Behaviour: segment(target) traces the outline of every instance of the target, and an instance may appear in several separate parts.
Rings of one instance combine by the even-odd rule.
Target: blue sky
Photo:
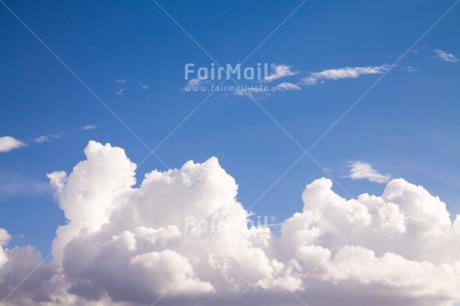
[[[0,77],[0,136],[11,136],[29,145],[0,155],[0,184],[11,186],[0,194],[0,225],[8,229],[17,245],[33,244],[47,254],[57,226],[66,222],[47,184],[46,174],[58,170],[69,171],[84,158],[83,149],[90,139],[124,148],[133,162],[140,163],[150,152],[4,7],[0,6],[0,28],[2,73]],[[380,194],[385,185],[347,178],[350,161],[364,161],[378,170],[423,186],[446,202],[451,213],[460,213],[459,174],[460,126],[458,122],[460,87],[459,62],[443,60],[434,50],[441,50],[455,57],[460,56],[460,10],[457,6],[429,32],[309,153],[345,188],[334,187],[335,191],[346,198],[366,192]],[[32,3],[5,1],[8,6],[147,144],[154,149],[209,94],[204,92],[184,92],[184,66],[187,62],[209,67],[211,60],[154,2],[88,1],[52,1]],[[312,73],[331,69],[391,65],[439,19],[454,1],[307,1],[255,51],[246,64],[271,63],[290,66],[297,74],[285,79],[291,83]],[[201,163],[212,156],[218,157],[223,168],[234,177],[239,185],[238,199],[249,208],[303,152],[249,97],[215,93],[158,149],[157,154],[171,167],[179,167],[190,159]],[[218,1],[160,2],[164,9],[210,54],[221,63],[237,64],[254,50],[301,2],[297,1],[238,1]],[[347,79],[329,80],[314,86],[304,86],[301,90],[278,92],[268,96],[257,96],[256,100],[294,139],[307,148],[382,75],[376,74]],[[326,174],[306,155],[252,209],[255,213],[283,220],[302,207],[300,195],[306,184]],[[166,170],[164,165],[152,155],[137,171],[138,180],[153,169]],[[60,135],[38,145],[34,139],[42,135]],[[93,130],[82,128],[94,124]],[[124,87],[123,95],[115,94]]]

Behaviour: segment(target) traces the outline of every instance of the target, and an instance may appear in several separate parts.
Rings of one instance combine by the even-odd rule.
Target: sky
[[[98,243],[129,230],[139,242],[148,235],[125,224],[134,224],[156,231],[163,225],[167,237],[175,236],[172,224],[185,223],[169,216],[201,216],[206,207],[228,207],[228,217],[239,226],[243,214],[253,221],[269,219],[271,243],[280,247],[262,251],[272,269],[276,260],[288,267],[298,253],[307,256],[298,262],[315,262],[320,254],[330,259],[322,263],[330,269],[308,285],[324,293],[329,288],[321,282],[349,282],[336,296],[356,304],[348,290],[360,292],[360,284],[371,283],[371,289],[382,294],[377,284],[403,284],[395,275],[355,276],[341,265],[353,268],[364,248],[374,251],[381,266],[394,259],[383,251],[395,253],[420,265],[448,263],[459,272],[458,249],[449,250],[460,230],[446,234],[446,258],[435,257],[433,245],[409,244],[409,253],[390,247],[384,250],[340,221],[347,213],[330,203],[360,203],[373,219],[388,213],[392,227],[402,229],[390,202],[400,206],[401,212],[441,227],[440,232],[453,228],[456,214],[460,214],[459,174],[460,126],[458,122],[460,89],[460,8],[457,1],[250,1],[51,1],[29,2],[0,0],[1,72],[0,85],[0,229],[5,229],[4,238],[0,234],[0,278],[6,284],[1,263],[14,263],[15,256],[39,256],[44,274],[53,274],[50,286],[27,296],[27,303],[57,303],[55,297],[67,291],[66,305],[78,304],[78,298],[143,305],[167,287],[146,288],[144,292],[121,292],[116,285],[100,282],[93,291],[75,285],[78,281],[92,284],[105,277],[74,272],[81,269],[64,250]],[[306,278],[284,272],[255,280],[243,274],[243,256],[226,277],[236,283],[231,285],[191,260],[204,254],[177,250],[163,238],[171,253],[140,253],[131,259],[138,273],[162,274],[151,267],[175,262],[190,274],[175,276],[186,281],[171,298],[186,299],[193,293],[212,305],[214,297],[231,304],[236,287],[257,284],[272,295],[282,282],[312,305],[324,302],[325,296],[310,297],[302,288]],[[249,90],[209,92],[222,80],[185,78],[185,65],[192,63],[195,68],[241,64],[245,68],[267,63],[267,75],[257,80],[235,80],[241,85],[265,87],[261,93]],[[337,226],[337,231],[350,236],[355,249],[330,233],[314,244],[318,249],[301,249],[311,242],[292,241],[282,237],[296,237],[298,223],[313,225],[306,212],[313,211]],[[452,305],[460,300],[455,294],[440,297],[431,283],[433,292],[389,294],[393,300],[380,303],[409,305],[409,299],[425,294],[436,300],[423,299],[429,305]],[[155,222],[133,217],[123,210],[126,203],[138,208],[139,215],[151,213]],[[362,194],[374,195],[389,205],[376,212]],[[65,232],[89,230],[95,233],[73,241],[62,236]],[[409,232],[423,240],[422,230],[406,224]],[[105,261],[103,255],[86,256],[93,264]],[[434,267],[423,266],[442,280],[446,278]],[[381,224],[374,230],[384,236],[391,231]],[[240,235],[251,235],[265,231],[260,227],[248,234],[244,225]],[[21,305],[21,297],[12,293],[10,303]],[[286,292],[286,305],[300,301]],[[245,256],[256,256],[261,249],[249,248]],[[120,210],[126,213],[127,222],[120,221]],[[406,246],[410,237],[402,237],[399,242]],[[9,295],[0,286],[0,299]],[[248,293],[248,300],[257,299],[257,293]],[[56,277],[72,278],[57,284]],[[379,294],[370,294],[363,299],[376,299]],[[322,209],[308,203],[324,203]],[[223,85],[236,85],[232,78]],[[351,213],[359,225],[359,214]],[[138,165],[135,171],[128,160]]]

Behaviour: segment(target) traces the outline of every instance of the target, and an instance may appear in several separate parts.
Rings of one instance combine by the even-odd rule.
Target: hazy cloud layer
[[[59,228],[53,244],[53,261],[42,266],[25,285],[7,299],[14,305],[152,305],[158,297],[163,296],[158,305],[300,305],[299,297],[311,306],[418,305],[449,305],[460,300],[460,217],[450,217],[445,204],[422,187],[397,179],[390,181],[381,196],[361,195],[356,199],[344,200],[332,190],[332,182],[327,179],[318,179],[307,185],[302,194],[303,208],[281,224],[281,238],[275,238],[268,227],[247,226],[249,214],[236,199],[238,186],[233,178],[222,169],[215,157],[201,164],[189,161],[181,168],[164,172],[154,171],[146,175],[139,187],[135,187],[135,164],[131,163],[122,149],[91,142],[84,151],[88,159],[78,163],[71,173],[55,172],[49,175],[59,204],[68,220],[67,224]],[[5,249],[10,235],[0,229],[0,300],[6,296],[24,274],[40,260],[40,255],[32,248]]]
[[[8,173],[0,172],[0,195],[5,196],[23,196],[38,195],[51,194],[51,189],[49,183],[44,180],[43,181],[39,181],[24,177],[22,175],[15,173]]]

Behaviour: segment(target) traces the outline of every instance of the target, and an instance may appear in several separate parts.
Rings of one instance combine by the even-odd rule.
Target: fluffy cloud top
[[[391,180],[391,175],[387,174],[385,175],[380,173],[376,170],[369,164],[364,162],[358,161],[350,163],[350,172],[348,177],[354,180],[362,179],[366,179],[372,182],[383,184],[383,183],[387,183]]]
[[[438,49],[434,49],[436,50],[433,50],[438,58],[444,61],[453,63],[458,61],[457,57],[453,54],[448,53],[444,51]]]
[[[56,172],[49,174],[58,202],[69,222],[59,228],[53,244],[53,259],[21,290],[12,295],[6,302],[15,305],[151,305],[161,296],[161,305],[299,305],[299,297],[311,306],[354,305],[449,305],[460,300],[460,216],[452,221],[444,203],[423,188],[399,179],[390,181],[381,196],[361,195],[356,199],[344,200],[332,190],[332,181],[320,178],[307,186],[302,194],[303,208],[281,224],[281,238],[275,238],[268,227],[247,225],[250,215],[236,199],[238,186],[213,157],[202,164],[189,161],[180,168],[162,172],[156,171],[146,174],[140,185],[136,185],[135,166],[120,148],[90,142],[85,151],[87,159],[79,163],[70,174]],[[39,261],[39,255],[31,248],[15,248],[11,251],[0,249],[5,261],[0,267],[0,301],[17,282],[13,275],[23,275],[25,268]]]
[[[11,237],[7,231],[5,229],[1,228],[0,229],[0,268],[7,260],[6,254],[3,248],[2,247],[8,243],[11,238]]]
[[[1,228],[0,229],[0,246],[4,246],[10,239],[11,237],[5,229]]]
[[[9,136],[2,136],[4,137],[0,137],[0,152],[8,152],[18,148],[22,147],[26,145],[25,143],[19,140]]]
[[[391,66],[387,65],[382,65],[380,66],[352,67],[347,67],[335,69],[330,69],[319,72],[313,72],[307,77],[303,79],[304,84],[310,86],[325,82],[327,80],[333,80],[353,78],[357,78],[363,75],[381,74],[389,70]]]

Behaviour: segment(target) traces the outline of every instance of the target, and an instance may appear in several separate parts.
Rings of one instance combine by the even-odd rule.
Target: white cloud
[[[50,135],[44,135],[42,136],[36,137],[34,140],[35,142],[41,144],[39,143],[48,142],[50,139]]]
[[[62,137],[59,135],[41,135],[43,136],[36,137],[34,140],[35,142],[39,144],[50,141],[52,139],[58,139]]]
[[[125,94],[128,89],[128,88],[132,88],[134,83],[135,88],[136,87],[140,87],[139,88],[145,91],[149,89],[149,85],[144,83],[140,81],[132,80],[119,79],[114,82],[121,85],[124,86],[114,93],[119,96],[120,96]]]
[[[359,161],[355,161],[350,163],[350,172],[348,177],[354,180],[362,179],[366,179],[372,182],[383,184],[383,183],[387,183],[391,180],[391,175],[387,174],[385,175],[380,173],[376,170],[369,164],[364,162]]]
[[[10,297],[8,301],[8,305],[37,305],[42,302],[51,301],[50,297],[50,293],[54,291],[50,284],[50,279],[54,277],[55,273],[48,264],[38,265],[41,261],[41,255],[34,248],[30,247],[8,249],[4,247],[9,243],[11,236],[5,229],[0,228],[0,303],[18,284],[22,283],[23,285],[17,289],[17,294]],[[29,274],[32,270],[36,271],[32,274]]]
[[[16,247],[4,250],[0,246],[0,302],[15,288],[21,283],[21,286],[8,299],[3,305],[59,305],[66,300],[64,291],[62,291],[61,284],[51,265],[46,263],[41,263],[41,254],[32,247],[28,246],[23,248]],[[54,299],[51,297],[58,292],[62,298]],[[1,263],[2,251],[5,261]]]
[[[27,145],[23,142],[19,140],[9,136],[2,136],[4,137],[0,137],[0,152],[9,152],[15,149],[26,146]]]
[[[116,93],[115,91],[115,95],[116,95],[120,96],[124,94],[126,90],[126,88],[123,88],[119,89]]]
[[[7,229],[0,228],[0,247],[6,245],[11,238],[11,237],[6,230]]]
[[[193,78],[189,80],[188,79],[187,86],[198,86],[202,83],[200,82],[206,81],[198,78]]]
[[[297,90],[301,90],[301,88],[296,84],[295,84],[288,82],[283,82],[277,85],[272,89],[275,91],[286,91]]]
[[[3,247],[4,246],[8,243],[11,238],[11,237],[8,232],[4,228],[0,228],[0,270],[2,266],[2,265],[8,261],[7,255]]]
[[[127,157],[122,149],[91,142],[84,151],[88,159],[77,164],[71,173],[57,172],[50,174],[59,204],[68,220],[67,224],[59,227],[53,246],[53,260],[31,284],[10,298],[13,305],[37,304],[38,296],[49,301],[49,305],[113,305],[151,305],[163,294],[161,305],[287,305],[299,305],[298,296],[312,306],[334,305],[361,306],[372,304],[383,306],[406,306],[451,305],[460,300],[459,286],[460,282],[460,215],[452,222],[445,204],[423,188],[399,179],[390,181],[381,196],[361,195],[357,199],[344,200],[332,190],[332,181],[320,178],[307,186],[302,194],[303,208],[281,224],[281,238],[275,238],[268,227],[247,227],[249,214],[236,199],[238,186],[233,178],[222,169],[215,157],[201,164],[188,161],[182,168],[148,173],[137,188],[135,177],[136,167]],[[24,263],[37,262],[36,251],[16,248],[15,252],[7,252],[6,262],[0,267],[0,283],[13,284],[9,279],[25,270]],[[0,284],[0,298],[9,292]]]
[[[98,126],[94,125],[86,125],[81,128],[84,130],[89,130],[94,129]]]
[[[383,65],[379,66],[352,67],[347,67],[335,69],[330,69],[319,72],[315,72],[311,73],[307,77],[303,79],[304,84],[310,86],[315,85],[318,83],[323,83],[327,80],[333,80],[353,78],[357,78],[363,75],[382,74],[389,70],[392,67],[388,65]]]
[[[453,63],[458,61],[457,57],[453,54],[448,53],[439,49],[434,49],[436,50],[433,50],[438,58],[444,61]]]
[[[318,84],[322,84],[328,80],[350,79],[351,78],[355,79],[365,75],[370,75],[383,74],[393,67],[392,65],[382,65],[378,66],[348,67],[333,69],[329,69],[318,72],[313,72],[295,82],[282,82],[264,90],[260,90],[256,88],[251,88],[243,90],[237,90],[234,94],[238,96],[245,96],[253,98],[268,96],[277,92],[290,91],[294,90],[299,91],[306,86],[313,86]],[[285,77],[296,75],[301,72],[294,72],[290,70],[292,66],[280,65],[275,68],[275,72],[264,79],[265,82],[270,82]],[[200,85],[200,79],[194,79],[189,81],[189,85]],[[405,68],[410,72],[416,72],[415,68],[409,66]]]
[[[285,77],[296,75],[299,72],[295,72],[291,71],[292,66],[283,65],[279,65],[274,68],[274,73],[270,75],[269,75],[263,80],[269,82]]]

